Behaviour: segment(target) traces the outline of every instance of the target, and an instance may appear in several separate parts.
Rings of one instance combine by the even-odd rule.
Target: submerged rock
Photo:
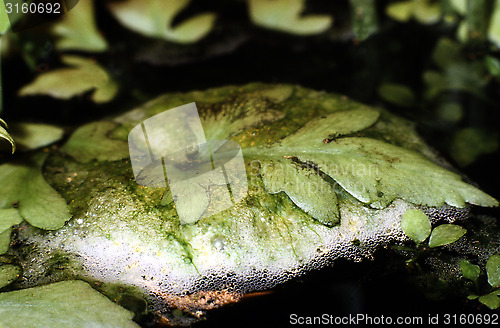
[[[400,243],[406,239],[400,227],[401,215],[409,209],[421,208],[433,218],[453,221],[467,216],[467,204],[497,206],[497,201],[472,185],[468,184],[434,153],[415,132],[414,124],[382,109],[369,107],[340,96],[289,85],[250,84],[242,87],[225,87],[202,91],[166,94],[136,109],[106,120],[90,123],[78,129],[60,149],[53,149],[43,164],[43,173],[46,180],[67,202],[71,218],[62,228],[52,231],[42,230],[26,223],[16,230],[15,245],[8,252],[18,258],[24,272],[18,286],[29,287],[59,280],[80,279],[95,283],[96,287],[116,300],[125,294],[147,299],[149,309],[158,312],[170,323],[188,323],[206,310],[237,300],[246,293],[270,288],[308,271],[327,265],[337,258],[348,258],[356,261],[371,257],[376,248],[392,243]],[[136,183],[129,158],[127,139],[130,130],[146,119],[167,110],[194,101],[197,105],[207,140],[232,140],[241,146],[247,171],[248,195],[231,208],[184,225],[180,221],[169,189],[145,187]],[[197,200],[196,209],[202,213],[211,201],[208,196]],[[214,185],[206,187],[215,190],[226,186]]]

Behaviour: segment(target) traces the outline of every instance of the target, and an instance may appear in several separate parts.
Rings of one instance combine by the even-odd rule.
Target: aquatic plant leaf
[[[49,145],[59,140],[63,137],[64,131],[62,128],[53,125],[38,123],[23,123],[11,124],[11,132],[17,143],[20,150],[30,150],[35,149]]]
[[[414,105],[415,101],[415,96],[410,88],[403,85],[388,83],[380,85],[378,92],[382,99],[394,104],[405,107]]]
[[[0,289],[10,284],[16,280],[19,276],[21,272],[20,268],[19,267],[14,265],[7,264],[5,265],[1,265],[0,268]]]
[[[140,327],[132,321],[133,313],[117,305],[82,281],[64,281],[43,286],[3,293],[0,294],[0,325],[13,328],[22,327],[94,327],[98,328],[105,327]]]
[[[281,161],[271,161],[263,165],[261,174],[267,191],[271,193],[285,192],[296,205],[314,218],[326,225],[331,226],[339,223],[339,213],[336,192],[331,184],[324,180],[313,168],[302,167],[298,164],[292,164]]]
[[[421,243],[429,237],[431,230],[431,224],[429,219],[425,213],[420,210],[410,209],[405,212],[402,217],[401,222],[401,226],[404,233],[410,237],[413,241],[417,243]]]
[[[287,156],[296,158],[302,162],[311,162],[334,180],[351,195],[374,208],[384,208],[395,199],[401,198],[418,205],[439,206],[446,204],[457,207],[463,207],[468,203],[485,206],[497,206],[498,202],[493,198],[480,190],[462,181],[461,177],[431,162],[420,154],[374,139],[358,137],[335,138],[331,143],[300,138],[296,145],[289,143],[284,139],[282,144],[262,151],[267,156],[283,157]],[[290,139],[296,139],[291,134]],[[306,134],[299,130],[299,134]],[[309,141],[308,145],[304,144]]]
[[[10,27],[10,23],[3,0],[0,0],[0,36],[6,32]]]
[[[127,143],[123,141],[110,138],[108,134],[112,129],[116,128],[116,124],[112,122],[103,121],[99,122],[95,122],[84,125],[75,131],[61,149],[61,150],[83,163],[89,162],[93,160],[104,161],[111,161],[126,158],[129,156],[128,147]]]
[[[9,249],[11,241],[11,236],[12,228],[9,228],[2,232],[0,232],[0,255],[1,255],[7,252]]]
[[[449,152],[458,165],[464,167],[471,164],[476,161],[478,157],[484,154],[494,153],[499,148],[499,135],[494,131],[489,131],[485,129],[477,128],[465,128],[456,132],[452,140]]]
[[[42,174],[41,167],[47,155],[42,153],[33,155],[28,163],[24,162],[23,163],[11,162],[6,164],[0,165],[0,184],[2,191],[0,194],[0,208],[5,209],[11,208],[13,204],[17,204],[21,217],[32,225],[43,229],[50,230],[57,229],[63,226],[66,221],[70,219],[70,215],[65,201],[45,180]]]
[[[22,218],[20,215],[18,210],[14,208],[8,209],[0,209],[0,255],[8,251],[10,245],[11,227],[18,224],[22,223]]]
[[[93,52],[101,52],[107,50],[108,46],[106,41],[97,29],[94,11],[94,0],[79,0],[78,5],[76,10],[71,10],[63,15],[60,21],[53,25],[51,29],[54,34],[58,39],[55,44],[56,49],[64,51],[67,50],[75,50]]]
[[[332,17],[328,15],[310,15],[302,16],[301,14],[304,9],[305,0],[248,0],[249,9],[251,18],[255,24],[263,27],[273,29],[284,32],[301,35],[309,35],[321,33],[327,30],[331,25],[333,21]]]
[[[7,140],[10,143],[12,147],[12,154],[15,152],[16,148],[16,144],[13,138],[12,137],[2,125],[6,126],[6,122],[1,119],[0,120],[0,138]]]
[[[480,302],[488,307],[493,310],[498,309],[500,306],[500,297],[496,295],[492,294],[488,294],[479,297],[479,302]]]
[[[485,56],[485,61],[486,67],[487,67],[490,74],[497,77],[500,76],[500,62],[497,58],[490,56]]]
[[[489,26],[488,34],[489,40],[495,44],[499,49],[500,47],[500,0],[496,0],[494,9],[493,13],[490,19]]]
[[[460,226],[452,224],[442,224],[433,229],[429,241],[429,247],[433,248],[450,244],[456,241],[466,234],[467,230]]]
[[[150,37],[158,38],[179,43],[193,43],[198,41],[207,35],[213,27],[216,17],[215,13],[203,13],[190,18],[180,23],[176,26],[172,26],[172,22],[177,14],[185,8],[189,4],[190,0],[172,0],[168,1],[158,0],[130,0],[126,1],[108,3],[109,8],[118,21],[128,28],[134,31]]]
[[[94,90],[99,91],[98,95],[94,94],[92,100],[97,103],[106,102],[112,99],[116,94],[117,90],[116,83],[103,68],[92,60],[76,56],[71,56],[67,55],[62,57],[62,62],[72,67],[56,69],[45,73],[41,73],[34,81],[22,88],[19,92],[19,96],[46,95],[61,99],[68,99],[86,92]]]
[[[477,281],[478,278],[481,272],[479,265],[475,265],[466,260],[462,260],[461,262],[460,260],[460,266],[462,273],[464,276],[466,278],[473,281]]]
[[[486,266],[486,270],[489,284],[494,287],[500,287],[500,255],[492,255],[488,260]]]
[[[412,0],[408,1],[396,2],[389,4],[386,8],[386,14],[390,17],[396,20],[405,22],[411,19],[409,18],[414,18],[421,23],[426,24],[431,24],[435,23],[439,21],[441,17],[441,12],[439,4],[426,0]]]

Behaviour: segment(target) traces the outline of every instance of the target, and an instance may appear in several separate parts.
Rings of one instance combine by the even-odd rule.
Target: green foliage
[[[317,34],[326,31],[332,24],[333,20],[331,16],[327,15],[301,15],[305,5],[305,0],[276,0],[272,1],[266,0],[248,0],[249,10],[251,19],[256,25],[288,33],[300,35],[306,35]]]
[[[492,255],[488,260],[486,266],[486,270],[489,284],[494,287],[500,287],[500,255]]]
[[[65,152],[79,161],[85,163],[93,160],[104,161],[110,161],[122,159],[129,156],[127,143],[121,140],[114,140],[108,137],[108,133],[116,127],[115,123],[103,121],[86,124],[75,131],[61,150]]]
[[[459,226],[451,224],[443,224],[438,226],[431,230],[431,224],[427,215],[420,210],[409,209],[403,215],[401,221],[401,228],[415,243],[419,244],[426,240],[429,237],[428,247],[433,248],[450,244],[456,241],[465,234],[467,230]]]
[[[442,224],[433,229],[429,239],[429,247],[433,248],[445,245],[450,244],[456,241],[466,234],[467,230],[460,226],[455,225],[451,224]]]
[[[16,208],[10,208],[6,209],[0,209],[0,255],[4,253],[8,250],[10,243],[11,227],[18,224],[22,223],[22,218],[19,212]]]
[[[479,302],[480,302],[485,305],[491,309],[498,309],[500,306],[500,297],[495,294],[491,293],[493,294],[489,294],[481,296],[478,298]]]
[[[3,0],[0,0],[0,36],[6,32],[10,27],[10,23]]]
[[[62,128],[47,124],[37,123],[19,123],[11,125],[11,133],[14,137],[20,150],[32,150],[49,145],[59,140],[63,137],[64,131]]]
[[[75,50],[93,52],[99,52],[106,51],[108,48],[107,42],[98,31],[95,20],[94,7],[94,0],[79,0],[76,10],[71,10],[64,15],[60,21],[53,25],[52,31],[57,38],[56,44],[56,48],[61,51],[70,50]]]
[[[95,103],[104,103],[113,99],[117,92],[118,88],[116,83],[103,68],[91,60],[82,57],[66,55],[62,57],[62,62],[73,67],[56,69],[45,73],[40,74],[33,82],[23,87],[19,92],[19,96],[40,95],[46,95],[61,99],[69,99],[75,96],[95,89],[91,98]]]
[[[410,209],[405,212],[402,217],[401,222],[401,227],[405,234],[409,236],[415,243],[419,244],[426,240],[429,236],[431,232],[431,225],[430,221],[427,216],[420,210]]]
[[[7,125],[4,120],[0,119],[0,138],[3,139],[7,140],[11,145],[12,147],[12,154],[15,152],[16,148],[16,144],[14,140],[4,127],[2,126],[3,124],[6,128],[7,126]]]
[[[465,128],[456,132],[452,140],[450,147],[450,152],[454,160],[461,166],[466,166],[471,164],[476,161],[479,156],[486,154],[493,153],[498,150],[498,144],[499,146],[498,137],[499,139],[498,133],[480,128]]]
[[[0,184],[2,187],[2,192],[0,195],[0,209],[11,209],[14,205],[18,207],[20,216],[32,225],[44,229],[52,230],[62,227],[66,221],[70,219],[70,215],[65,201],[45,180],[41,171],[41,167],[47,155],[42,153],[34,155],[30,158],[30,161],[21,163],[15,162],[0,165]]]
[[[462,260],[461,262],[460,260],[460,266],[462,273],[466,278],[475,282],[476,282],[481,272],[479,265],[475,265],[466,260]]]
[[[399,106],[407,107],[415,105],[415,96],[411,89],[405,86],[397,84],[387,83],[381,85],[378,90],[378,92],[381,98],[391,103],[395,104]]]
[[[66,281],[38,287],[8,292],[0,293],[0,325],[13,328],[22,327],[94,327],[98,328],[111,327],[140,327],[132,321],[133,313],[117,305],[82,281]]]
[[[18,266],[7,264],[3,265],[0,265],[0,289],[10,284],[16,280],[19,276],[21,272],[20,268]]]
[[[496,288],[500,287],[500,255],[496,254],[491,256],[488,260],[486,264],[486,272],[488,280],[490,287],[489,288],[491,291],[491,287]],[[477,299],[481,303],[485,305],[491,309],[496,309],[500,307],[500,289],[496,289],[489,293],[480,296],[475,294],[468,295],[468,299],[472,300]],[[466,278],[471,280],[476,283],[476,288],[477,290],[479,285],[478,279],[481,273],[480,267],[472,264],[466,260],[462,260],[460,263],[462,273]]]
[[[120,23],[134,31],[150,37],[158,38],[179,43],[191,43],[196,42],[208,34],[213,27],[216,17],[215,13],[204,13],[190,18],[179,24],[175,27],[172,27],[172,22],[177,14],[189,4],[190,0],[172,0],[168,1],[160,0],[128,0],[126,1],[109,3],[109,8]]]
[[[389,4],[386,8],[386,14],[390,17],[396,20],[400,21],[405,22],[413,18],[419,22],[423,24],[431,24],[435,23],[439,21],[441,17],[441,12],[439,4],[433,1],[429,0],[408,0],[410,1],[393,2]]]

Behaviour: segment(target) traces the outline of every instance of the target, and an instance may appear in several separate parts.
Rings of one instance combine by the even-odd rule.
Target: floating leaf
[[[479,266],[477,265],[472,264],[468,261],[467,260],[464,260],[460,261],[460,266],[462,273],[464,276],[466,278],[473,281],[477,281],[481,271]]]
[[[289,33],[301,35],[309,35],[321,33],[329,29],[333,21],[331,16],[327,15],[310,15],[302,16],[301,14],[304,9],[305,0],[248,0],[250,15],[253,22],[258,25],[263,27],[277,30]]]
[[[428,0],[411,0],[409,1],[395,2],[388,5],[386,9],[386,14],[392,18],[396,20],[404,22],[408,21],[412,17],[421,23],[426,24],[431,24],[435,23],[439,21],[441,17],[441,13],[440,9],[439,4],[433,2]]]
[[[107,135],[112,129],[116,128],[116,124],[112,122],[102,121],[86,124],[75,131],[66,143],[61,149],[63,151],[81,162],[88,162],[94,160],[103,161],[107,160],[112,161],[129,157],[128,146],[126,142],[119,140],[112,139]]]
[[[454,160],[462,167],[472,164],[479,156],[495,152],[498,148],[499,144],[498,139],[499,137],[496,131],[488,131],[484,129],[476,128],[463,128],[454,134],[450,148],[450,153]]]
[[[10,23],[3,0],[0,0],[0,36],[6,32],[10,27]]]
[[[489,284],[494,287],[500,287],[500,255],[492,255],[488,260],[486,266],[486,270]]]
[[[62,61],[66,64],[73,67],[67,68],[60,68],[41,74],[31,83],[23,87],[19,92],[19,96],[36,95],[46,95],[61,99],[69,99],[77,95],[96,89],[91,99],[97,103],[101,103],[109,101],[115,96],[117,91],[116,82],[112,80],[106,71],[92,60],[80,57],[67,55],[62,57]]]
[[[496,0],[494,9],[493,14],[491,17],[489,24],[488,36],[491,42],[492,41],[498,47],[500,48],[500,0]]]
[[[312,169],[295,164],[291,165],[282,161],[274,161],[264,165],[262,172],[262,177],[264,181],[266,189],[269,193],[285,192],[296,205],[314,218],[326,225],[331,226],[339,223],[339,213],[336,193],[333,187]]]
[[[214,13],[204,13],[190,18],[180,23],[173,27],[172,23],[176,15],[181,11],[189,4],[189,0],[127,0],[129,1],[113,2],[108,4],[111,11],[120,23],[134,31],[150,37],[153,37],[180,43],[193,43],[198,41],[208,34],[213,27],[216,17]]]
[[[55,47],[59,50],[74,50],[94,52],[101,52],[107,50],[108,46],[106,41],[98,31],[96,26],[94,10],[94,4],[93,0],[79,0],[78,5],[76,10],[72,10],[63,15],[60,21],[55,24],[52,28],[52,32],[59,38],[56,42]]]
[[[396,84],[387,83],[381,85],[378,90],[378,92],[381,98],[389,102],[397,105],[406,107],[411,106],[415,104],[415,96],[410,88],[402,85]]]
[[[500,297],[494,294],[488,294],[479,297],[479,302],[480,302],[488,307],[493,310],[498,309],[500,306]]]
[[[401,227],[405,234],[409,236],[414,242],[419,243],[423,242],[424,240],[428,238],[431,231],[431,225],[430,221],[425,213],[420,210],[412,209],[408,209],[403,215],[401,221]]]
[[[10,143],[12,147],[12,153],[14,153],[16,149],[16,145],[14,140],[4,127],[1,125],[6,125],[5,120],[4,122],[1,118],[0,120],[0,138],[7,140]]]
[[[63,226],[66,221],[70,219],[70,215],[65,201],[45,180],[41,172],[41,167],[47,155],[48,154],[35,154],[29,163],[19,163],[13,162],[0,165],[0,185],[2,189],[0,196],[0,208],[7,209],[17,204],[21,217],[32,225],[44,229],[50,230],[57,229]]]
[[[448,224],[443,224],[433,229],[429,241],[429,247],[433,248],[453,243],[462,237],[467,231],[467,230],[458,225]]]
[[[0,268],[0,289],[10,284],[16,280],[19,276],[21,272],[20,268],[17,266],[8,264],[6,265],[1,265]]]
[[[63,137],[64,131],[63,129],[52,125],[37,123],[19,123],[11,125],[11,134],[14,136],[19,148],[23,150],[30,150],[35,149],[49,145],[59,140]]]
[[[30,327],[94,327],[98,328],[105,327],[140,327],[132,321],[133,313],[128,311],[114,303],[82,281],[64,281],[43,286],[3,293],[0,294],[0,325],[13,328]]]
[[[352,11],[353,29],[357,39],[361,41],[365,40],[370,36],[378,31],[377,9],[375,0],[350,0],[351,10]]]
[[[10,209],[0,209],[0,255],[8,251],[10,245],[11,237],[12,226],[22,223],[22,218],[20,215],[18,210],[14,208]]]

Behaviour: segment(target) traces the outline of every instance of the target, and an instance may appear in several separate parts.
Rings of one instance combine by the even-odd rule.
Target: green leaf
[[[7,252],[9,249],[11,241],[11,238],[12,228],[9,228],[0,233],[0,255],[1,255]]]
[[[476,161],[478,157],[484,154],[494,153],[499,148],[499,137],[496,131],[489,131],[485,129],[477,128],[465,128],[456,132],[452,140],[449,151],[454,160],[462,167],[468,166]]]
[[[500,76],[500,62],[497,58],[490,56],[485,56],[485,63],[488,70],[491,75],[496,76]]]
[[[81,162],[85,163],[93,160],[104,161],[114,161],[129,157],[128,147],[127,143],[123,141],[110,138],[108,135],[110,131],[117,127],[114,122],[103,121],[86,124],[75,131],[61,149],[64,152]]]
[[[41,172],[41,167],[48,154],[41,153],[32,156],[28,163],[19,163],[13,162],[0,165],[0,184],[2,187],[2,192],[0,195],[0,208],[6,209],[11,207],[17,202],[21,217],[32,225],[44,229],[50,230],[57,229],[63,226],[66,221],[70,219],[70,215],[65,201],[45,180]]]
[[[80,0],[75,10],[71,10],[63,15],[60,21],[53,25],[52,31],[58,38],[55,44],[56,49],[64,51],[67,50],[75,50],[93,52],[101,52],[107,50],[108,46],[106,41],[99,32],[96,25],[94,11],[94,0]]]
[[[189,5],[189,0],[130,0],[126,1],[108,3],[109,8],[118,21],[129,29],[147,36],[180,43],[193,43],[198,41],[207,35],[214,26],[216,15],[212,13],[203,13],[190,18],[180,23],[173,27],[172,23],[176,15]]]
[[[382,99],[394,104],[405,107],[411,106],[415,104],[415,97],[411,89],[403,85],[386,83],[381,85],[378,90],[378,92]]]
[[[6,32],[10,27],[10,23],[6,10],[3,0],[0,0],[0,36]]]
[[[46,95],[61,99],[69,99],[73,97],[95,89],[92,99],[94,102],[99,103],[110,101],[116,94],[117,90],[116,84],[104,69],[92,60],[80,57],[67,55],[62,57],[62,61],[66,64],[73,67],[67,68],[60,68],[41,74],[31,83],[23,87],[19,92],[19,96]]]
[[[489,40],[493,42],[499,49],[500,47],[500,0],[496,0],[494,10],[491,18],[490,19],[488,34]]]
[[[401,227],[405,234],[409,236],[414,242],[419,243],[423,242],[424,240],[428,238],[431,231],[431,225],[430,221],[425,213],[420,210],[412,209],[408,209],[403,215],[401,221]]]
[[[500,287],[500,255],[492,255],[488,260],[486,266],[486,270],[489,284],[494,287]]]
[[[12,147],[12,154],[14,153],[16,149],[16,145],[14,140],[4,127],[1,125],[7,126],[5,122],[1,118],[0,121],[0,138],[7,140],[11,145]]]
[[[439,21],[441,17],[441,13],[440,9],[439,4],[433,2],[428,0],[409,0],[411,1],[394,2],[388,5],[386,9],[386,14],[390,17],[396,20],[404,22],[408,21],[412,17],[421,23],[426,24],[431,24],[435,23]]]
[[[493,310],[498,309],[500,306],[500,297],[496,295],[491,294],[487,294],[479,297],[479,302],[480,302],[488,307]]]
[[[16,280],[19,276],[21,272],[20,268],[17,266],[8,264],[6,265],[1,265],[0,268],[0,289],[10,284]]]
[[[140,327],[132,321],[133,313],[128,311],[114,303],[82,281],[66,281],[38,287],[4,293],[0,293],[0,325],[14,328],[29,327],[94,327],[98,328],[105,327]]]
[[[481,271],[479,266],[477,265],[472,264],[468,261],[467,260],[464,260],[460,261],[460,266],[462,273],[464,276],[466,278],[473,281],[477,281]]]
[[[443,224],[433,229],[429,241],[429,247],[433,248],[453,243],[462,237],[467,231],[467,230],[460,226],[451,224]]]
[[[21,223],[22,222],[22,218],[19,213],[19,211],[15,208],[10,208],[6,209],[0,209],[0,232],[2,232],[8,229],[13,226]]]
[[[321,33],[329,29],[333,21],[332,17],[328,15],[301,15],[304,9],[305,0],[276,0],[272,1],[266,0],[249,0],[249,12],[253,23],[263,27],[293,34],[302,35],[309,35]]]
[[[285,192],[296,205],[314,218],[325,225],[332,226],[339,223],[339,215],[337,195],[333,187],[312,169],[307,167],[302,167],[298,164],[290,164],[283,161],[273,161],[264,165],[262,169],[262,176],[265,186],[267,192],[272,193]]]
[[[19,123],[15,124],[11,124],[11,133],[14,137],[20,150],[30,150],[35,149],[49,145],[59,140],[63,137],[64,131],[63,129],[52,125],[37,123]]]
[[[476,299],[480,296],[472,294],[470,295],[469,296],[468,294],[467,299],[472,300]]]

